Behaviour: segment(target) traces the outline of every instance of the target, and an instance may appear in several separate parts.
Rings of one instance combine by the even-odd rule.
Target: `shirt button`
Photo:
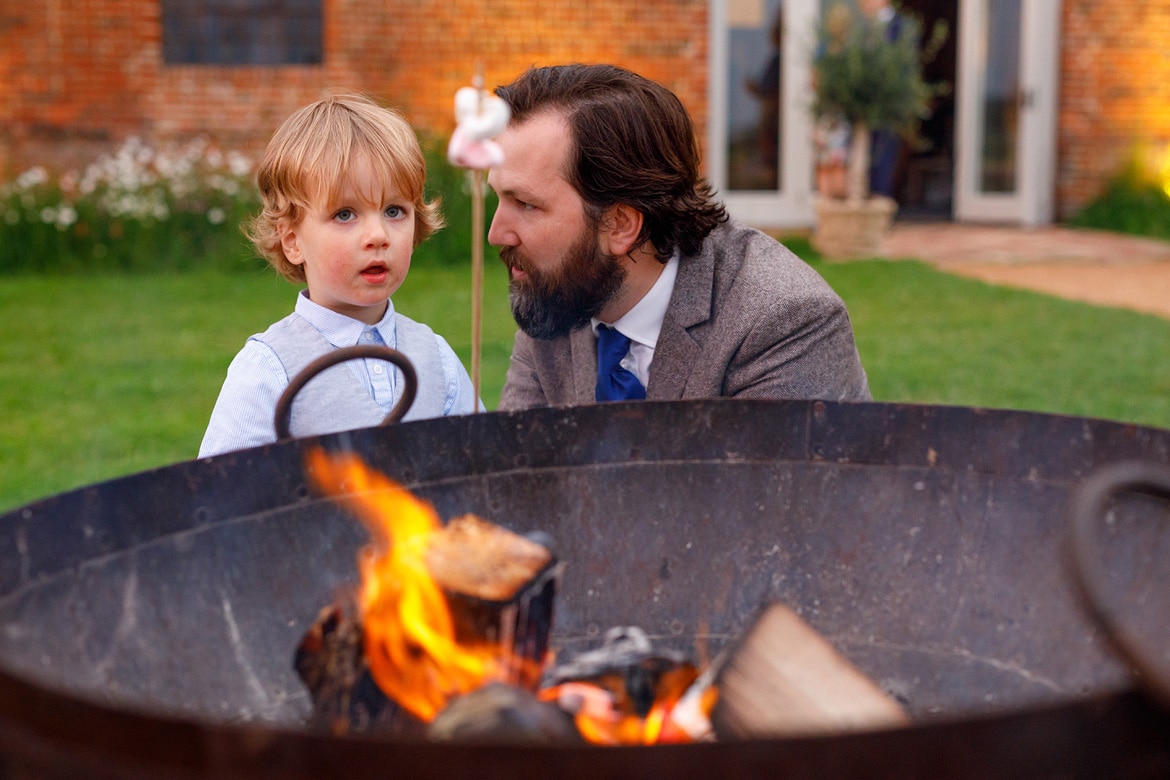
[[[383,373],[383,367],[379,364],[373,365],[373,372],[379,375]]]

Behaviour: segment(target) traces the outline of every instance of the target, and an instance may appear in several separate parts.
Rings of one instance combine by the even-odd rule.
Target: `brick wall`
[[[1057,155],[1057,200],[1060,216],[1065,217],[1093,198],[1135,149],[1163,151],[1170,143],[1170,2],[1164,0],[1065,0],[1061,64],[1062,72]]]
[[[570,61],[612,61],[663,82],[681,97],[702,132],[706,119],[707,0],[642,0],[638,3],[570,0],[539,4],[526,0],[421,0],[412,4],[367,0],[325,0],[325,63],[318,67],[254,67],[162,66],[158,3],[150,0],[27,0],[0,8],[0,176],[33,163],[75,167],[134,133],[155,144],[207,133],[225,145],[257,154],[280,119],[296,108],[330,91],[358,90],[401,108],[418,128],[446,135],[453,125],[451,101],[455,89],[468,83],[477,58],[484,60],[489,87],[507,81],[531,65]],[[1059,215],[1066,217],[1098,193],[1136,145],[1170,145],[1170,0],[1064,0],[1056,195]]]
[[[29,0],[0,10],[0,175],[35,162],[56,167],[76,166],[134,133],[156,144],[204,133],[228,146],[257,154],[284,115],[326,93],[359,90],[400,108],[417,128],[447,135],[454,125],[452,100],[456,89],[469,83],[477,60],[483,60],[488,87],[505,83],[531,65],[571,61],[616,62],[664,83],[686,103],[700,129],[705,125],[707,0],[642,0],[636,4],[573,0],[538,5],[528,0],[423,0],[413,3],[325,0],[325,63],[317,67],[250,67],[164,66],[161,61],[159,3],[142,0]]]

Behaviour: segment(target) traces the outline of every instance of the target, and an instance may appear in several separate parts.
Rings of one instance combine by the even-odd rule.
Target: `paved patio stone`
[[[886,256],[892,259],[920,259],[948,272],[1001,285],[1023,288],[1098,305],[1119,307],[1170,318],[1170,242],[1099,231],[1091,231],[1060,227],[1026,228],[943,223],[896,222],[886,240]]]

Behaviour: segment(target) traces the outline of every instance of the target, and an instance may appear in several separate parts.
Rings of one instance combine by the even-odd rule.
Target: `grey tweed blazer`
[[[646,400],[667,400],[730,397],[778,399],[870,400],[870,395],[845,304],[816,271],[773,238],[730,220],[710,233],[697,256],[683,257],[650,369]],[[499,410],[595,403],[597,361],[595,336],[587,325],[560,339],[536,340],[518,330]]]

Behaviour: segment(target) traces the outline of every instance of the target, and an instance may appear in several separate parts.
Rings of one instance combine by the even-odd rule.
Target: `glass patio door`
[[[1055,121],[1057,106],[1057,67],[1060,9],[1060,0],[960,0],[956,135],[958,158],[954,198],[957,221],[1002,222],[1036,225],[1052,222],[1054,209]]]
[[[812,174],[809,57],[819,0],[712,0],[710,7],[710,55],[706,172],[730,213],[741,220],[760,227],[804,227],[812,221]]]

